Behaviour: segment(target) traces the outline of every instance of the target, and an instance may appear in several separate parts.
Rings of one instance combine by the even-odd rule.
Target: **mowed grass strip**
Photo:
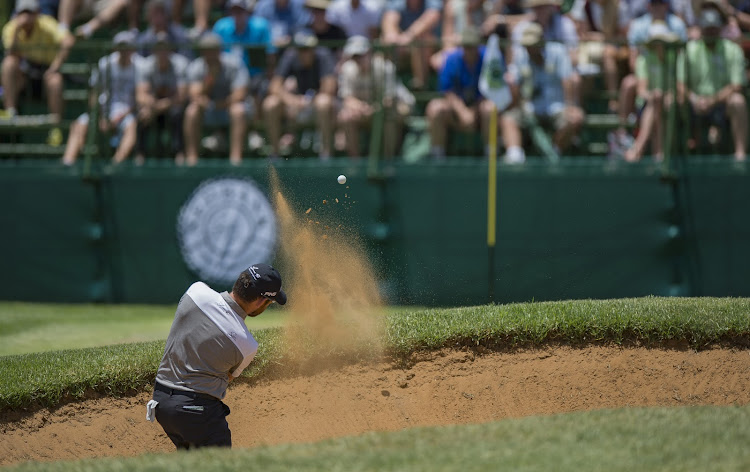
[[[650,346],[677,341],[698,349],[714,343],[741,346],[750,345],[750,299],[682,298],[648,298],[595,301],[591,300],[497,305],[447,309],[397,310],[386,315],[385,346],[388,353],[396,358],[404,357],[415,351],[443,348],[481,345],[491,347],[539,346],[552,342],[573,344],[640,342]],[[163,341],[78,350],[0,357],[0,410],[57,405],[61,400],[81,398],[87,391],[116,395],[145,388],[152,382],[164,348]],[[263,374],[271,366],[284,364],[283,353],[288,351],[280,328],[254,331],[261,346],[257,358],[244,375],[254,376]],[[316,340],[309,336],[304,341],[308,346],[293,346],[298,351],[308,349],[314,353]],[[333,357],[350,353],[327,352]]]
[[[122,343],[130,343],[163,340],[167,337],[174,316],[175,306],[159,305],[116,305],[60,304],[5,302],[0,304],[0,356],[41,352],[54,350],[87,348]],[[248,320],[247,325],[253,329],[281,326],[287,317],[286,313],[280,310],[269,310],[264,316]]]
[[[187,470],[230,471],[242,470],[335,472],[404,470],[429,472],[464,470],[474,471],[495,470],[575,472],[584,471],[750,471],[750,406],[727,407],[638,408],[585,412],[507,420],[488,424],[419,428],[386,433],[369,433],[308,444],[292,444],[243,450],[213,449],[126,458],[91,459],[73,462],[29,463],[6,469],[15,472],[48,472],[168,471],[181,472]]]

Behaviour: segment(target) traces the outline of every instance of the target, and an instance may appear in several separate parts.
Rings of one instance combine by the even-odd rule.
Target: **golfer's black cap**
[[[268,264],[260,263],[248,267],[245,271],[253,281],[252,286],[260,296],[274,301],[280,305],[284,305],[287,300],[287,296],[283,290],[281,290],[282,280],[278,271]]]

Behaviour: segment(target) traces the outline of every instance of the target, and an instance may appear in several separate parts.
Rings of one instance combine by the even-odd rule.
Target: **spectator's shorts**
[[[713,125],[718,126],[726,125],[728,121],[728,117],[725,104],[721,103],[713,107],[705,114],[698,114],[692,106],[690,107],[692,122],[698,122],[705,123],[709,126]]]
[[[514,119],[520,126],[528,126],[531,115],[536,118],[540,125],[551,127],[556,130],[564,128],[567,123],[565,115],[565,105],[561,103],[549,105],[545,110],[535,110],[530,104],[523,110],[517,107],[505,112],[510,117]]]
[[[204,124],[214,127],[225,126],[230,125],[230,117],[228,109],[218,109],[211,106],[204,111],[203,118]],[[254,117],[255,113],[255,107],[253,99],[249,97],[244,103],[246,117],[248,121]]]
[[[80,7],[77,9],[75,17],[76,20],[87,20],[94,17],[103,11],[111,0],[82,0]]]
[[[128,113],[120,122],[116,130],[115,136],[113,136],[113,141],[118,143],[127,127],[136,120],[134,113]],[[111,104],[108,116],[110,120],[119,115],[126,109],[130,107],[129,105],[122,103],[116,103]],[[88,113],[82,113],[76,120],[79,124],[88,125],[90,120],[90,117]]]
[[[44,88],[44,84],[43,82],[44,74],[50,66],[29,61],[26,59],[21,59],[20,66],[21,72],[28,78],[32,93],[33,99],[41,99]]]

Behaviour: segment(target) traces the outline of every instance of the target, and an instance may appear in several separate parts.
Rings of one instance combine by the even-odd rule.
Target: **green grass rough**
[[[586,412],[506,420],[489,424],[417,428],[388,433],[369,433],[308,444],[292,444],[241,450],[212,449],[170,454],[150,454],[132,458],[112,458],[50,463],[30,463],[7,468],[9,472],[49,472],[168,471],[181,472],[186,470],[229,471],[241,470],[341,472],[406,470],[418,472],[508,470],[528,472],[541,471],[577,472],[584,471],[696,471],[745,471],[750,469],[750,406],[736,407],[635,408]]]
[[[494,305],[447,309],[396,310],[385,315],[385,348],[396,359],[405,358],[414,351],[479,345],[504,348],[540,346],[556,342],[576,345],[636,342],[654,346],[675,343],[701,348],[717,343],[735,346],[750,346],[750,299],[708,298],[649,298],[593,301],[592,300]],[[0,357],[0,410],[54,406],[64,400],[81,398],[88,391],[112,395],[147,389],[153,381],[164,347],[163,340],[94,348]],[[261,346],[257,358],[243,376],[264,375],[270,366],[283,365],[285,348],[281,328],[254,331]],[[310,337],[302,349],[314,347],[316,341]],[[329,352],[330,357],[343,356],[343,353]]]

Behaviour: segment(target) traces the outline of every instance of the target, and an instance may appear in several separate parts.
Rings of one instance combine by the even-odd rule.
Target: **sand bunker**
[[[750,351],[722,349],[695,352],[687,350],[652,350],[640,348],[592,347],[577,349],[563,347],[511,353],[483,353],[448,351],[424,355],[406,367],[387,362],[352,365],[311,375],[249,381],[242,379],[229,389],[226,400],[233,413],[228,417],[236,449],[260,445],[309,441],[373,431],[390,431],[417,426],[487,422],[512,417],[628,406],[727,405],[750,403]],[[92,400],[41,411],[19,420],[17,414],[0,415],[0,466],[28,460],[54,460],[109,456],[130,456],[148,452],[170,452],[174,448],[159,426],[145,421],[145,403],[150,395],[142,394],[133,398]]]

